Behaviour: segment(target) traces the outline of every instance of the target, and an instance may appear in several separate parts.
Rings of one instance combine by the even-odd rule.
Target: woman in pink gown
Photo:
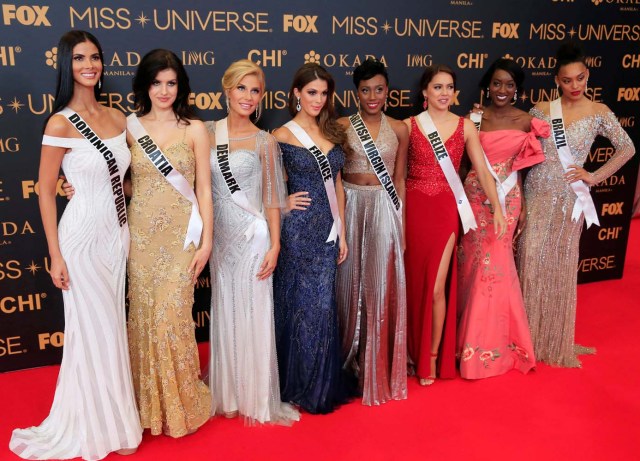
[[[460,373],[463,378],[476,379],[499,375],[515,369],[525,373],[535,366],[535,361],[531,338],[514,259],[512,243],[523,228],[525,216],[518,171],[543,161],[544,157],[538,137],[549,137],[550,125],[514,107],[518,92],[522,93],[523,71],[513,60],[499,59],[491,65],[479,83],[491,103],[483,112],[479,129],[480,141],[490,164],[501,183],[508,229],[504,238],[498,240],[493,232],[493,218],[492,209],[473,169],[468,174],[464,186],[478,224],[478,230],[465,234],[461,239],[458,256],[458,311],[460,315],[457,340],[457,352],[460,358]]]

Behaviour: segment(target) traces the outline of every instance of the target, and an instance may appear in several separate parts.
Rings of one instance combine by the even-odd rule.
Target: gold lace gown
[[[553,136],[541,141],[546,160],[532,168],[525,179],[525,193],[527,212],[527,223],[518,243],[518,270],[536,358],[551,365],[566,367],[580,367],[579,354],[596,353],[594,349],[576,345],[574,341],[576,312],[577,267],[579,260],[579,241],[583,226],[584,214],[576,221],[572,221],[571,217],[576,195],[563,177],[564,171],[554,144]],[[595,137],[600,134],[610,140],[616,150],[611,159],[594,173],[595,180],[600,182],[616,172],[635,152],[633,143],[612,112],[606,111],[579,119],[566,126],[566,134],[573,158],[573,164],[583,165],[589,153]],[[550,117],[534,107],[530,112],[533,116],[550,123]]]
[[[183,251],[186,232],[191,210],[191,203],[172,187],[145,156],[139,145],[135,144],[131,149],[132,156],[131,171],[133,194],[128,210],[130,222],[131,242],[128,271],[130,308],[128,327],[132,372],[142,426],[155,435],[162,433],[175,437],[183,436],[201,426],[210,416],[211,397],[208,388],[200,379],[200,370],[192,308],[194,300],[194,288],[187,270],[195,251],[193,244]],[[172,164],[193,187],[195,174],[195,157],[193,151],[182,141],[162,150]]]

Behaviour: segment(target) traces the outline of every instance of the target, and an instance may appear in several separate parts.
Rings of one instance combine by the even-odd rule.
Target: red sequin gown
[[[419,129],[416,120],[412,116],[406,187],[406,238],[405,265],[407,284],[407,305],[408,349],[409,355],[415,365],[417,377],[425,378],[431,375],[430,360],[432,329],[432,304],[435,281],[444,249],[452,234],[458,238],[459,221],[455,198],[439,165],[430,144]],[[446,284],[447,309],[437,361],[437,375],[442,378],[455,378],[456,316],[456,257],[454,251]],[[457,128],[445,144],[454,167],[458,170],[464,150],[464,119],[460,118]]]

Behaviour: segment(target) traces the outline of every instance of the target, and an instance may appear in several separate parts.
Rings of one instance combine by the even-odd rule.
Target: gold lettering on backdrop
[[[32,293],[34,294],[11,296],[0,298],[0,314],[10,314],[28,312],[38,311],[42,309],[42,300],[47,297],[47,293]]]
[[[23,180],[22,185],[23,199],[29,199],[33,195],[39,195],[39,183],[33,180]],[[56,187],[56,192],[58,196],[65,196],[64,190],[62,189],[63,179],[58,179]]]
[[[604,227],[598,230],[598,239],[602,241],[603,240],[611,240],[618,239],[623,228],[622,226],[618,226],[614,227]]]
[[[46,94],[36,95],[28,94],[27,96],[28,106],[31,113],[35,115],[49,114],[53,110],[54,96],[51,94]],[[34,105],[38,103],[38,106]]]
[[[397,36],[405,36],[409,37],[414,36],[420,37],[451,38],[478,39],[483,38],[481,29],[482,25],[482,21],[475,21],[463,20],[465,21],[439,19],[435,20],[427,19],[416,19],[408,18],[402,19],[396,18],[394,21],[394,29]]]
[[[598,257],[582,259],[579,263],[578,267],[578,271],[585,273],[595,271],[615,269],[616,267],[615,261],[616,259],[615,255],[610,255],[608,256]]]
[[[10,337],[0,337],[0,357],[5,357],[3,356],[22,354],[28,351],[22,347],[21,340],[21,336],[12,336]]]
[[[0,281],[5,279],[15,280],[19,279],[22,275],[21,263],[17,260],[0,261]]]
[[[212,30],[216,32],[229,32],[233,31],[244,32],[259,32],[264,33],[270,31],[269,24],[269,13],[249,12],[240,13],[232,11],[219,11],[209,10],[205,12],[201,12],[197,10],[184,10],[180,11],[172,9],[163,10],[153,9],[153,22],[156,28],[160,30],[183,30],[194,31],[199,30],[203,31],[208,30]]]
[[[610,215],[623,215],[623,208],[624,202],[616,202],[614,203],[603,203],[601,210],[601,216]]]
[[[371,36],[375,36],[378,31],[377,25],[378,21],[376,17],[348,16],[340,19],[333,15],[332,20],[332,34],[336,34],[337,31],[341,31],[346,35]]]
[[[20,151],[20,145],[19,141],[17,137],[9,137],[5,138],[0,138],[0,153],[16,153]]]
[[[44,333],[38,334],[39,349],[43,350],[49,347],[54,347],[58,348],[64,345],[64,332],[54,332],[52,333]]]
[[[589,152],[588,159],[589,162],[606,163],[613,155],[615,153],[615,149],[612,147],[603,147],[595,149],[593,152]]]
[[[262,102],[264,110],[275,109],[286,109],[288,102],[288,92],[281,90],[266,90],[262,98]]]
[[[119,8],[115,9],[107,7],[89,7],[83,10],[69,6],[69,12],[70,26],[73,28],[79,28],[86,27],[90,29],[114,29],[127,30],[131,28],[130,10],[123,8]]]

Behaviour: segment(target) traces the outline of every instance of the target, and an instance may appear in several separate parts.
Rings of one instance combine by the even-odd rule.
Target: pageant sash
[[[113,154],[107,145],[99,138],[88,124],[83,120],[81,116],[69,108],[65,108],[59,112],[67,118],[81,135],[92,144],[95,148],[102,156],[106,163],[112,190],[112,193],[120,231],[119,238],[127,256],[129,252],[130,236],[127,218],[126,204],[122,184],[123,176],[124,172],[120,172]]]
[[[426,134],[426,137],[432,148],[439,164],[455,197],[457,207],[463,227],[464,234],[470,229],[477,229],[477,224],[473,212],[457,172],[452,162],[444,144],[428,112],[424,111],[416,117]]]
[[[366,125],[362,119],[359,112],[349,117],[351,125],[359,139],[363,149],[380,183],[386,191],[393,205],[398,216],[401,216],[402,205],[392,180],[385,165],[378,149]]]
[[[229,164],[229,152],[230,154],[227,118],[216,122],[215,128],[216,150],[217,165],[234,202],[240,207],[255,216],[257,219],[253,221],[245,233],[245,238],[249,241],[253,239],[252,244],[252,250],[254,254],[258,254],[265,249],[269,247],[269,237],[268,226],[265,217],[251,205],[244,191],[243,192],[234,176]]]
[[[315,144],[309,135],[295,122],[292,120],[283,125],[288,128],[303,146],[310,151],[316,160],[321,175],[323,180],[331,211],[333,219],[333,224],[329,235],[326,242],[335,242],[341,231],[342,224],[339,212],[336,193],[330,164],[327,157]]]
[[[186,250],[192,242],[197,249],[199,246],[203,228],[203,222],[199,212],[198,202],[194,191],[190,184],[178,170],[171,165],[170,161],[154,141],[148,134],[136,115],[132,114],[127,117],[127,128],[138,144],[147,158],[154,166],[158,171],[171,185],[176,190],[191,203],[191,215],[189,221],[183,249]]]
[[[504,182],[501,182],[483,149],[483,154],[487,168],[496,182],[496,188],[500,205],[504,216],[506,216],[506,197],[513,188],[517,182],[518,176],[517,171],[513,171],[505,180]],[[480,133],[482,118],[482,114],[474,112],[470,113],[470,118]],[[483,204],[490,204],[489,198]]]
[[[563,118],[561,102],[560,98],[550,102],[550,114],[554,143],[558,153],[559,158],[565,172],[569,170],[568,166],[575,163],[568,144]],[[600,225],[595,206],[588,187],[582,180],[571,183],[570,185],[577,197],[572,213],[572,220],[577,221],[583,212],[588,229],[593,224]]]

